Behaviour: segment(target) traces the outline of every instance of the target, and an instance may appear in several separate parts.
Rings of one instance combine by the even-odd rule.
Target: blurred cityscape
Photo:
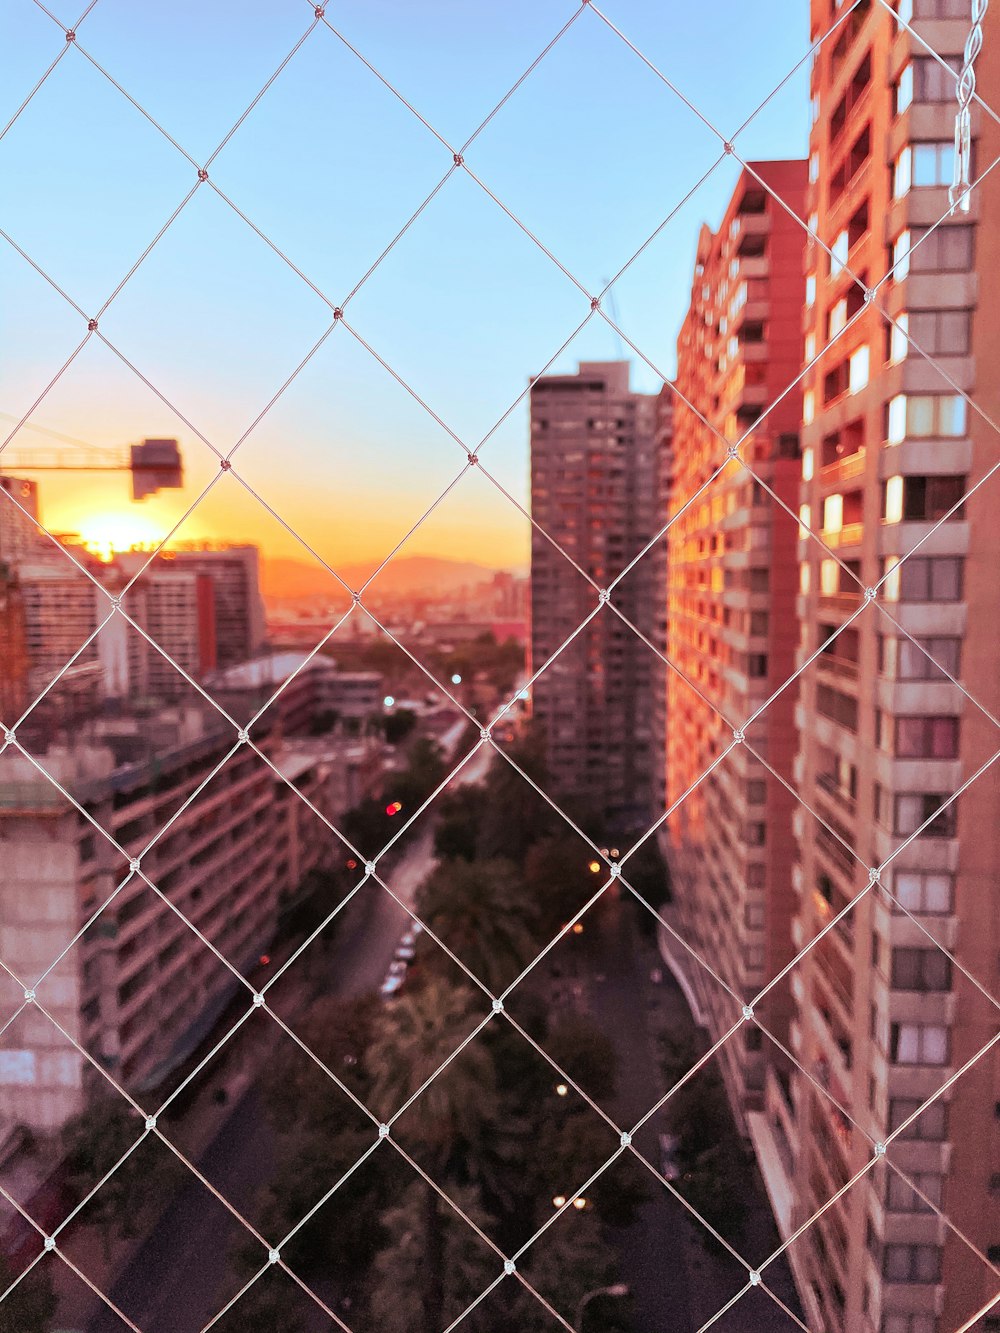
[[[1000,414],[1000,175],[988,173],[952,208],[956,92],[970,19],[960,0],[812,0],[809,157],[742,162],[723,213],[688,236],[693,265],[672,380],[644,393],[626,356],[548,366],[526,389],[521,451],[529,478],[519,563],[481,556],[474,527],[442,556],[398,542],[382,560],[329,561],[319,536],[295,549],[253,533],[193,537],[183,524],[214,481],[158,537],[133,541],[126,518],[154,498],[185,490],[200,440],[154,436],[121,450],[11,435],[0,469],[0,1333],[266,1331],[683,1333],[712,1326],[735,1333],[951,1333],[1000,1329],[1000,939],[995,902],[1000,866],[1000,679],[995,662],[1000,531],[991,501]],[[69,532],[46,518],[50,490],[86,473],[128,477],[132,494],[121,522]],[[979,96],[1000,105],[1000,29],[991,13],[977,70]],[[1000,120],[982,105],[972,112],[974,164],[1000,160]]]

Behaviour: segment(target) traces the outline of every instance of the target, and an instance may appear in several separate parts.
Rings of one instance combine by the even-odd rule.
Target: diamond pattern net
[[[0,1296],[6,1299],[38,1263],[66,1263],[127,1328],[143,1333],[106,1292],[100,1290],[62,1247],[61,1235],[148,1138],[154,1138],[202,1184],[260,1246],[260,1268],[203,1328],[205,1333],[235,1307],[246,1293],[273,1266],[278,1266],[335,1325],[351,1333],[343,1313],[334,1310],[284,1261],[283,1248],[374,1151],[395,1151],[495,1255],[495,1279],[443,1333],[460,1326],[466,1317],[501,1282],[519,1282],[563,1329],[573,1326],[535,1289],[518,1264],[548,1229],[622,1156],[630,1154],[745,1269],[745,1283],[701,1328],[712,1327],[755,1287],[765,1294],[796,1327],[807,1327],[768,1285],[769,1267],[846,1192],[888,1156],[893,1140],[1000,1043],[1000,1028],[883,1142],[874,1142],[832,1092],[804,1067],[767,1027],[757,1007],[825,936],[854,911],[858,901],[878,887],[1000,1014],[1000,1002],[894,895],[882,876],[892,861],[1000,757],[1000,747],[884,863],[867,867],[837,830],[809,805],[754,745],[751,726],[782,692],[794,688],[796,681],[837,637],[864,615],[879,614],[895,632],[926,652],[879,598],[887,574],[876,585],[864,588],[834,547],[790,509],[745,455],[748,436],[804,378],[832,346],[846,335],[865,307],[874,306],[916,354],[930,363],[932,359],[890,314],[882,292],[894,271],[869,288],[847,268],[851,278],[863,289],[863,307],[834,334],[745,436],[731,443],[704,416],[609,312],[611,290],[727,157],[755,177],[762,189],[835,261],[836,255],[740,155],[740,137],[797,71],[791,71],[742,125],[724,134],[592,0],[573,6],[567,3],[567,20],[464,142],[451,143],[361,51],[351,44],[325,6],[304,4],[302,34],[212,152],[200,162],[86,48],[87,20],[102,0],[92,0],[69,29],[40,0],[30,0],[53,24],[53,58],[2,131],[0,141],[14,126],[66,61],[84,61],[145,119],[191,170],[190,187],[100,306],[86,310],[30,254],[30,238],[13,236],[0,228],[0,237],[80,318],[80,340],[0,444],[0,459],[91,341],[96,340],[184,423],[185,426],[218,463],[217,472],[118,595],[112,596],[51,532],[46,536],[83,579],[91,580],[107,602],[98,627],[13,725],[0,727],[0,750],[18,751],[127,862],[127,873],[57,957],[38,976],[17,976],[1,958],[0,968],[24,997],[0,1029],[4,1033],[30,1007],[45,1017],[109,1087],[135,1110],[142,1131],[122,1158],[93,1187],[50,1235],[4,1187],[4,1199],[36,1231],[44,1243],[36,1258]],[[668,808],[637,842],[614,861],[496,741],[493,734],[515,707],[517,694],[496,710],[486,726],[423,663],[365,601],[371,583],[472,467],[592,586],[593,610],[546,662],[536,666],[528,690],[599,613],[617,617],[642,639],[664,667],[684,680],[708,710],[718,709],[661,649],[640,634],[615,602],[615,591],[640,561],[646,560],[680,515],[674,515],[606,588],[600,588],[560,544],[554,535],[542,530],[491,469],[488,443],[523,402],[536,381],[549,370],[589,322],[601,321],[663,382],[718,441],[717,467],[688,504],[695,502],[734,461],[864,595],[856,611],[748,718],[722,718],[731,740],[686,792]],[[349,600],[348,610],[331,627],[297,671],[303,670],[353,615],[367,614],[381,632],[480,732],[474,747],[397,830],[374,859],[368,859],[280,770],[257,741],[252,730],[295,678],[286,679],[256,713],[242,725],[130,615],[129,593],[159,552],[227,474],[321,563]],[[493,763],[509,766],[586,844],[604,869],[592,898],[499,995],[422,921],[420,924],[488,1004],[483,1017],[427,1081],[384,1123],[317,1057],[268,1002],[276,982],[295,966],[313,941],[367,884],[392,898],[414,920],[420,919],[394,889],[390,876],[382,869],[386,856],[478,754],[487,751]],[[475,144],[484,130],[578,23],[601,25],[659,80],[664,97],[679,99],[712,135],[719,149],[706,173],[601,290],[589,290],[475,171]],[[350,305],[450,179],[462,173],[578,291],[580,319],[529,384],[477,442],[464,439],[448,424],[445,407],[438,412],[352,323]],[[378,257],[345,294],[325,292],[213,179],[213,163],[261,100],[266,98],[302,49],[326,32],[379,83],[388,99],[393,99],[432,137],[441,153],[442,175],[428,181],[428,193]],[[710,958],[702,957],[629,882],[629,859],[736,747],[744,746],[756,761],[786,787],[799,804],[863,867],[869,882],[748,1004],[717,973]],[[209,191],[270,249],[294,282],[305,284],[327,309],[327,327],[228,450],[219,446],[185,415],[184,404],[176,404],[109,338],[100,321],[200,191]],[[240,448],[331,337],[352,340],[384,370],[447,435],[458,451],[455,477],[361,586],[353,587],[260,495],[241,472]],[[636,1133],[729,1042],[754,1023],[785,1055],[821,1097],[834,1102],[842,1116],[872,1144],[869,1158],[851,1179],[768,1256],[752,1264],[710,1225],[634,1143]],[[616,883],[641,904],[732,1000],[732,1025],[634,1125],[619,1125],[560,1066],[506,1008],[510,995],[590,909]],[[507,1024],[615,1134],[619,1148],[573,1192],[567,1194],[548,1220],[513,1253],[505,1254],[394,1137],[394,1124],[489,1024]],[[205,790],[233,755],[248,750],[349,849],[363,867],[363,877],[258,992],[142,868],[147,855]],[[232,743],[222,758],[139,853],[130,855],[34,754],[17,732],[50,689],[52,689],[115,617],[124,621],[185,679],[232,731]],[[225,1046],[233,1041],[258,1009],[346,1095],[370,1124],[371,1145],[286,1236],[265,1236],[225,1197],[171,1139],[163,1116]],[[62,1027],[46,1005],[46,979],[129,884],[138,880],[231,972],[246,1001],[246,1010],[161,1105],[149,1114],[84,1047]],[[893,1166],[930,1211],[996,1274],[998,1295],[962,1326],[969,1329],[1000,1301],[1000,1271],[900,1166]],[[968,169],[967,155],[957,162],[951,209],[968,206],[967,195],[1000,163],[993,160],[965,187],[960,173]],[[1000,433],[998,426],[949,374],[935,362],[936,372],[973,414]],[[967,141],[969,101],[975,103],[978,113],[999,120],[975,92],[975,79],[965,79],[959,100]],[[802,57],[807,63],[824,42],[834,40],[862,0],[844,9]],[[972,493],[990,482],[999,460],[899,562],[909,559]],[[940,672],[962,691],[971,704],[1000,728],[1000,722],[938,662]],[[945,64],[917,31],[909,29],[918,48]],[[0,490],[1,500],[33,518],[14,495]],[[877,0],[891,22],[907,27],[884,0]],[[927,230],[913,248],[927,243],[948,213]],[[966,56],[974,60],[982,43],[981,27]],[[978,25],[986,4],[976,9]]]

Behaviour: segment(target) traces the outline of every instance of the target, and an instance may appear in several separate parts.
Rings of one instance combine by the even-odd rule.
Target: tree
[[[536,904],[548,938],[552,936],[577,914],[607,879],[606,873],[594,874],[589,868],[592,857],[586,844],[574,833],[567,828],[537,842],[528,850],[524,863],[524,883]]]
[[[52,1287],[50,1259],[44,1259],[33,1267],[12,1290],[8,1290],[18,1276],[18,1272],[5,1257],[0,1256],[0,1315],[0,1333],[48,1333],[52,1327],[58,1303]]]
[[[392,793],[387,793],[392,799],[400,801],[407,816],[413,813],[442,781],[448,770],[441,747],[429,737],[419,735],[409,748],[407,767],[394,781]]]
[[[373,1264],[370,1303],[372,1329],[380,1333],[412,1333],[418,1329],[443,1329],[460,1317],[503,1271],[503,1259],[484,1242],[452,1206],[418,1180],[404,1194],[397,1205],[387,1210],[382,1221],[390,1241]],[[492,1224],[473,1186],[449,1186],[447,1196],[487,1235]],[[428,1269],[438,1261],[438,1250],[442,1267],[440,1306],[429,1307],[426,1294]],[[473,1333],[490,1333],[497,1325],[483,1320],[486,1312],[478,1307],[462,1320],[461,1327]]]
[[[482,784],[465,784],[452,789],[446,789],[436,803],[438,815],[434,838],[434,853],[440,860],[461,858],[471,862],[476,859],[479,830],[485,796]]]
[[[450,860],[439,864],[420,888],[417,898],[417,914],[493,994],[498,994],[513,981],[536,951],[534,925],[536,916],[526,897],[515,867],[505,860],[481,861]],[[432,966],[446,958],[432,939],[421,938],[421,957]]]
[[[385,714],[383,720],[383,726],[386,740],[389,745],[396,746],[400,744],[410,736],[417,724],[417,715],[413,710],[406,708],[399,708],[392,712]]]
[[[581,1014],[566,1012],[549,1030],[541,1045],[561,1069],[593,1100],[599,1103],[609,1101],[615,1096],[617,1077],[617,1057],[613,1043],[591,1019]]]
[[[474,1026],[471,993],[434,980],[395,1003],[388,1011],[370,1054],[372,1107],[387,1121],[414,1097],[400,1121],[407,1139],[419,1147],[432,1177],[468,1175],[470,1164],[482,1157],[486,1136],[495,1114],[495,1071],[485,1044],[474,1040],[442,1071]],[[423,1313],[422,1321],[404,1327],[444,1328],[448,1321],[443,1317],[448,1297],[448,1233],[441,1216],[437,1191],[422,1182],[420,1265],[414,1276]]]
[[[63,1127],[64,1161],[69,1188],[82,1200],[108,1172],[113,1172],[84,1207],[81,1219],[101,1226],[106,1256],[110,1258],[110,1243],[114,1229],[129,1239],[141,1233],[141,1215],[166,1202],[185,1169],[175,1156],[150,1133],[130,1152],[143,1134],[143,1121],[130,1105],[118,1097],[99,1099]]]
[[[517,765],[520,772],[502,757],[496,757],[486,777],[484,810],[478,852],[484,858],[504,857],[521,865],[529,848],[537,841],[551,832],[557,820],[563,823],[521,773],[545,791],[547,778],[543,746],[539,735],[530,733],[506,748],[506,752]]]

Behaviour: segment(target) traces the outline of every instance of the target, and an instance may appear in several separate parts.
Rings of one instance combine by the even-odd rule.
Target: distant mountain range
[[[384,596],[410,596],[424,592],[442,594],[490,581],[497,570],[480,564],[430,556],[413,555],[408,557],[400,556],[390,561],[372,585],[372,590]],[[285,558],[261,558],[262,592],[270,600],[291,600],[329,595],[333,590],[335,580],[321,565]],[[352,563],[337,567],[337,572],[351,587],[358,588],[372,573],[375,563]]]

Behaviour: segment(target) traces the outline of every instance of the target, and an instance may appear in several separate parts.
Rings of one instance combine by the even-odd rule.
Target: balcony
[[[864,531],[864,524],[860,522],[845,523],[839,530],[821,530],[820,535],[823,542],[832,550],[858,547],[862,543]]]
[[[821,467],[819,471],[820,484],[824,487],[836,485],[863,477],[865,470],[867,458],[867,451],[863,446],[860,450]]]

